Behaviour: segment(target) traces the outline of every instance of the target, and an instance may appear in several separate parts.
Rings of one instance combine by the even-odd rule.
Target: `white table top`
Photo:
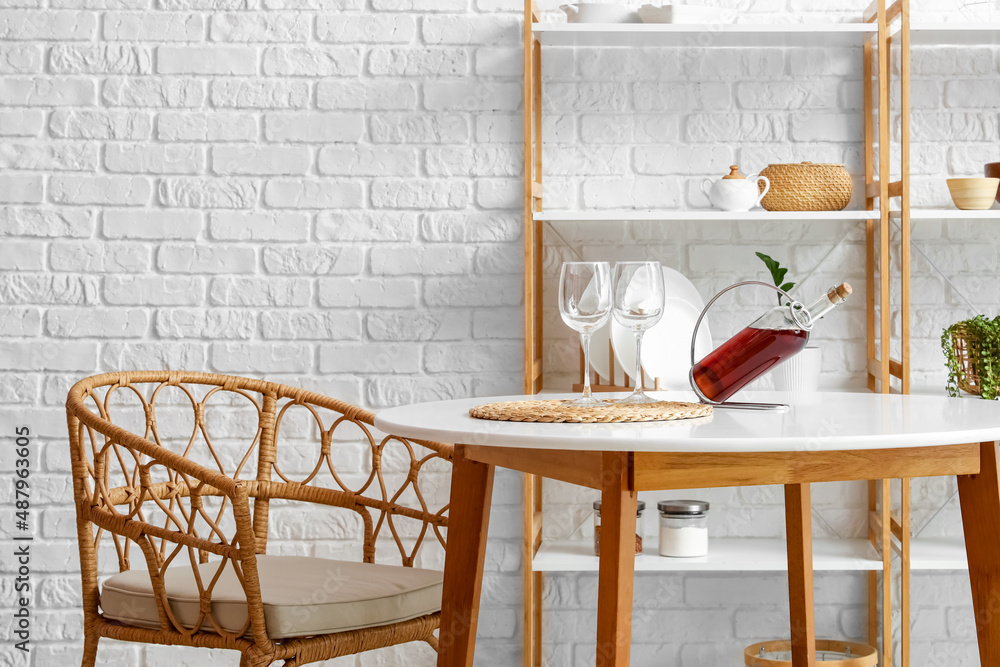
[[[498,422],[475,419],[467,415],[471,407],[496,401],[566,398],[571,395],[543,396],[517,396],[451,400],[386,409],[376,414],[376,427],[382,431],[406,437],[450,443],[534,449],[566,449],[582,451],[702,452],[829,451],[949,445],[1000,440],[1000,402],[930,396],[907,396],[864,393],[812,393],[795,396],[778,392],[741,393],[740,400],[791,403],[789,411],[771,412],[717,409],[712,417],[670,422],[622,424],[557,424]],[[653,394],[666,400],[694,400],[693,394],[684,391]]]

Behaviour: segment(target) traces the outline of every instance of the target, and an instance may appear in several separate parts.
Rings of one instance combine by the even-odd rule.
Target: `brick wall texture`
[[[415,401],[520,392],[522,371],[522,236],[521,0],[0,0],[0,442],[8,442],[16,425],[28,425],[37,436],[32,462],[36,528],[34,647],[29,660],[4,643],[0,665],[60,665],[79,662],[82,620],[63,400],[75,378],[110,370],[162,367],[257,375],[317,390],[375,409]],[[545,203],[555,208],[704,207],[701,178],[722,176],[736,162],[748,175],[775,161],[844,162],[856,177],[864,172],[859,49],[711,49],[695,44],[685,49],[545,51]],[[655,258],[686,273],[706,297],[736,280],[765,277],[753,251],[766,251],[790,266],[806,297],[843,278],[854,282],[857,296],[818,329],[825,385],[862,388],[864,379],[864,245],[860,223],[561,223],[546,232],[546,299],[551,305],[559,263],[567,259]],[[638,576],[633,663],[638,667],[740,665],[745,644],[788,634],[783,574]],[[991,48],[919,48],[913,55],[913,205],[948,206],[947,175],[980,175],[983,163],[997,160],[999,53]],[[915,385],[940,391],[945,377],[938,339],[943,327],[976,311],[998,313],[998,239],[992,223],[926,220],[914,226],[913,372]],[[521,663],[521,480],[501,472],[495,490],[477,665],[505,667]],[[914,574],[913,617],[914,667],[978,665],[968,584],[962,573]],[[546,577],[545,657],[552,667],[593,665],[597,577],[582,573]],[[782,503],[777,488],[700,491],[712,504],[713,535],[782,536]],[[864,636],[866,575],[848,572],[817,575],[817,620],[822,636]],[[752,23],[854,21],[867,3],[859,0],[707,0]],[[817,537],[864,535],[865,488],[844,483],[815,490]],[[151,667],[237,664],[235,653],[104,643],[101,665]],[[914,524],[930,536],[961,533],[953,486],[947,479],[914,483]],[[554,483],[547,486],[546,535],[565,538],[587,521],[592,494]],[[574,376],[578,349],[554,309],[547,308],[545,360],[550,388],[566,387]],[[277,553],[340,554],[351,536],[290,528],[270,542]],[[409,646],[330,662],[338,667],[435,664],[428,646]],[[745,293],[712,315],[716,340],[732,333],[771,299]],[[962,19],[957,0],[914,0],[914,20]],[[1,498],[11,501],[13,452],[0,449]],[[10,558],[0,561],[0,608],[13,604]],[[311,516],[292,513],[287,520],[308,525]],[[540,2],[554,21],[558,2]],[[0,540],[11,551],[6,522]]]

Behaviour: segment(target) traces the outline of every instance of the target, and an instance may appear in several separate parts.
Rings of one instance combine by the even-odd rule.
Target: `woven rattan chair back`
[[[84,666],[94,666],[99,637],[149,643],[235,649],[242,651],[241,665],[267,665],[278,659],[293,666],[410,641],[425,641],[436,647],[437,613],[382,627],[278,641],[267,634],[257,569],[257,555],[266,553],[270,509],[296,501],[316,504],[355,519],[331,524],[359,528],[360,557],[366,562],[387,560],[413,567],[423,545],[434,544],[442,564],[447,518],[447,477],[450,473],[452,446],[376,434],[369,411],[313,392],[260,380],[204,373],[156,371],[111,373],[83,379],[69,391],[67,406],[85,614]],[[149,573],[159,618],[159,629],[136,627],[103,617],[99,608],[99,575],[108,571],[107,559],[120,571],[128,570],[138,558]],[[200,596],[198,623],[181,625],[167,600],[163,575],[172,564],[192,566]],[[235,573],[246,594],[247,621],[241,631],[226,631],[213,614],[212,593],[220,575],[228,569]],[[220,562],[211,579],[199,577],[197,564]]]

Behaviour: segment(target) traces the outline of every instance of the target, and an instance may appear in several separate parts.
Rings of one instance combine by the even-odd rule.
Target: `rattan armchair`
[[[450,472],[452,446],[375,434],[372,413],[317,393],[260,380],[201,373],[156,371],[111,373],[83,379],[68,392],[67,407],[82,579],[85,632],[84,667],[95,665],[99,638],[158,644],[234,649],[241,652],[241,666],[258,667],[282,660],[294,666],[412,641],[426,642],[436,649],[440,607],[440,573],[413,568],[422,544],[444,554],[447,497],[433,510],[419,486],[429,476],[439,476],[438,497]],[[335,524],[311,522],[313,533],[330,524],[358,529],[358,562],[267,554],[269,513],[283,512],[306,523],[318,510],[349,517]],[[289,514],[293,501],[321,506],[311,514]],[[286,520],[279,523],[285,539],[296,539]],[[334,463],[346,451],[350,465],[338,470]],[[386,551],[397,564],[385,565]],[[109,569],[119,572],[100,582]]]

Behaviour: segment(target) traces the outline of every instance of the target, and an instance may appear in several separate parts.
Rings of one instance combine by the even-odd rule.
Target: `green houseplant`
[[[960,390],[973,394],[977,394],[988,400],[996,400],[1000,394],[1000,324],[1000,316],[990,319],[982,315],[958,322],[945,329],[942,334],[941,343],[949,373],[947,387],[948,396],[960,397]]]

